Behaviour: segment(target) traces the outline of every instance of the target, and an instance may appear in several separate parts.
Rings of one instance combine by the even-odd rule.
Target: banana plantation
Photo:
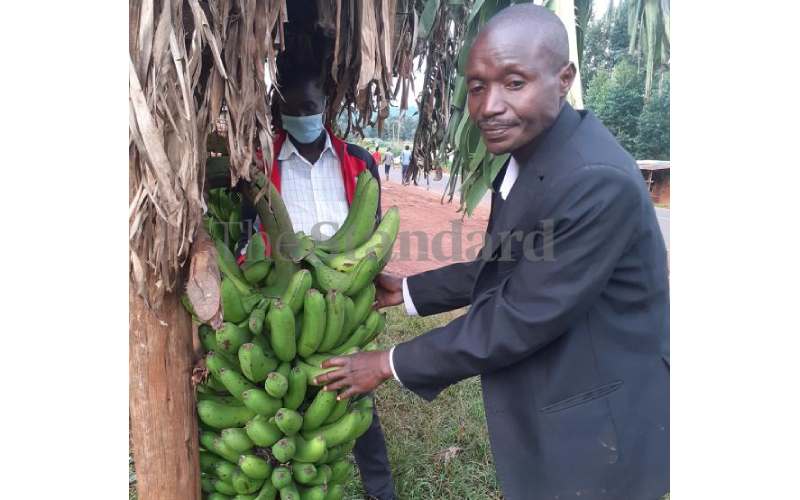
[[[467,216],[477,206],[508,157],[491,155],[468,116],[464,75],[468,49],[480,29],[496,12],[515,2],[505,0],[130,0],[129,63],[130,427],[139,499],[249,498],[254,499],[341,499],[353,466],[346,458],[373,421],[372,398],[342,399],[314,384],[322,363],[331,356],[371,350],[386,324],[386,315],[373,309],[376,276],[391,259],[401,215],[395,207],[384,207],[378,221],[379,186],[371,174],[363,170],[346,196],[353,201],[343,223],[331,237],[320,242],[292,225],[273,167],[277,158],[274,102],[281,96],[279,57],[283,52],[316,61],[325,98],[324,123],[340,137],[361,136],[366,127],[382,128],[392,106],[404,111],[415,98],[419,115],[408,176],[429,172],[445,158],[452,160],[450,183],[443,196]],[[628,0],[631,53],[637,53],[646,69],[648,94],[661,66],[669,64],[669,0]],[[540,2],[560,16],[568,29],[571,59],[578,64],[592,1],[548,0]],[[568,98],[576,108],[584,107],[579,76]],[[244,223],[247,206],[256,210],[260,232]]]

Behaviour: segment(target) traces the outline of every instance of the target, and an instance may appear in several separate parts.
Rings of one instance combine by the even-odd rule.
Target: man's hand
[[[324,390],[333,391],[343,388],[347,388],[337,396],[337,400],[345,399],[356,395],[370,392],[386,380],[392,377],[388,351],[371,351],[358,353],[350,356],[330,358],[321,364],[322,368],[328,368],[339,367],[339,369],[318,376],[315,381],[318,385],[324,385]]]
[[[376,279],[376,307],[379,309],[391,306],[398,305],[403,303],[402,283],[402,278],[397,276],[386,273],[380,273]]]

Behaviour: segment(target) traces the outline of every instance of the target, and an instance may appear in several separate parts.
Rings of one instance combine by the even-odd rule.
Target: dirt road
[[[398,181],[382,182],[382,207],[384,211],[394,205],[399,207],[401,219],[400,230],[392,258],[386,269],[389,272],[401,275],[408,275],[440,267],[454,262],[472,260],[480,248],[489,215],[489,204],[483,204],[477,207],[473,216],[462,220],[462,214],[458,212],[458,194],[451,203],[441,203],[441,191],[432,189],[428,191],[422,186],[401,186]]]

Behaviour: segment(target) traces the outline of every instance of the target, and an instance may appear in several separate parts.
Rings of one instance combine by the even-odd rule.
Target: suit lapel
[[[567,103],[565,103],[555,122],[540,138],[540,142],[531,158],[523,165],[521,165],[519,175],[506,200],[502,203],[500,211],[493,219],[488,236],[490,248],[488,255],[493,255],[503,240],[507,238],[509,232],[515,229],[520,218],[526,216],[530,216],[526,208],[530,207],[532,201],[540,198],[542,188],[553,173],[553,169],[558,168],[557,158],[566,141],[571,137],[581,122],[582,116]],[[499,193],[493,194],[499,197]]]

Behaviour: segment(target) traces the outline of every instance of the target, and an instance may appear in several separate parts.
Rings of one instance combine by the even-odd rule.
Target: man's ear
[[[576,68],[572,62],[570,62],[560,70],[559,75],[559,83],[560,97],[564,98],[568,93],[574,81],[577,72]]]

